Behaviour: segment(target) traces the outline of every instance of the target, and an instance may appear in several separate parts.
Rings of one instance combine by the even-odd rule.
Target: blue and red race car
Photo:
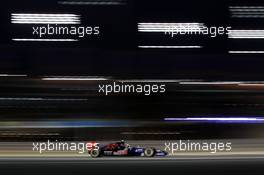
[[[132,147],[128,144],[123,141],[119,141],[121,142],[112,143],[105,145],[101,147],[100,146],[96,149],[92,149],[89,153],[93,158],[105,156],[142,156],[149,157],[160,156],[162,157],[167,155],[168,153],[165,151],[159,150],[152,147],[147,148],[139,147]]]

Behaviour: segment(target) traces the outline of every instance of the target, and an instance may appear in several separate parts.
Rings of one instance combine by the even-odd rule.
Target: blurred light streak
[[[26,77],[29,75],[23,74],[0,74],[0,77]]]
[[[239,84],[239,86],[264,86],[264,83],[258,84],[260,83],[256,84],[257,83],[253,84]]]
[[[58,136],[61,134],[57,133],[0,133],[0,135],[9,136]]]
[[[229,53],[234,54],[263,54],[264,52],[264,51],[229,51]]]
[[[79,15],[69,14],[32,14],[18,13],[15,13],[11,14],[11,23],[20,24],[80,24],[80,17]]]
[[[202,48],[202,46],[138,46],[139,48],[150,49],[183,49],[198,48]]]
[[[89,128],[112,127],[128,127],[140,125],[138,124],[132,123],[128,121],[121,121],[110,120],[106,121],[24,121],[14,122],[12,121],[0,122],[0,129],[14,129],[33,128],[37,128],[35,129],[44,128]]]
[[[80,40],[74,39],[33,39],[19,38],[15,38],[11,40],[16,41],[38,41],[53,42],[59,42],[57,41],[61,42],[65,42],[66,41],[67,42],[78,41]]]
[[[236,18],[263,18],[264,16],[264,6],[230,6],[229,8],[232,15],[231,16],[231,17]]]
[[[237,85],[243,82],[180,82],[181,85]]]
[[[246,15],[232,15],[232,17],[237,18],[264,18],[264,14],[262,15],[248,15],[244,14]]]
[[[125,135],[178,135],[182,133],[178,132],[123,132],[120,134]]]
[[[60,77],[56,78],[55,77],[53,78],[43,78],[40,80],[47,81],[101,81],[110,80],[107,78],[65,78],[67,77],[63,78],[58,78]]]
[[[58,98],[53,98],[55,99],[47,98],[6,98],[0,97],[0,100],[8,100],[13,101],[11,100],[16,101],[87,101],[87,99],[68,99],[64,98],[66,99]]]
[[[126,3],[126,1],[122,0],[84,0],[80,1],[76,0],[77,1],[58,1],[58,4],[67,5],[125,5]]]
[[[163,33],[170,32],[175,32],[181,30],[179,31],[186,32],[197,32],[203,29],[204,26],[203,23],[138,23],[138,31],[141,32],[165,32]]]
[[[264,37],[264,30],[230,30],[230,35],[229,33],[228,38],[237,39],[263,39]]]
[[[230,8],[235,9],[246,9],[244,10],[249,9],[264,9],[264,6],[230,6]]]
[[[182,81],[180,80],[167,80],[155,79],[157,80],[153,79],[147,79],[143,80],[137,79],[138,80],[134,79],[136,80],[117,80],[121,82],[134,83],[142,83],[140,82],[145,83],[176,83]]]
[[[184,121],[201,122],[238,122],[238,123],[242,122],[249,123],[260,122],[264,122],[264,118],[247,117],[192,117],[190,118],[164,118],[165,121]]]

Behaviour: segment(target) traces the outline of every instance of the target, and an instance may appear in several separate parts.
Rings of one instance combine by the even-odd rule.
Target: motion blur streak
[[[142,83],[140,82],[145,83],[156,83],[154,82],[161,83],[176,83],[181,81],[183,80],[168,80],[154,79],[144,79],[146,80],[141,79],[143,80],[137,79],[133,80],[119,80],[117,81],[124,82],[138,83]]]
[[[264,7],[262,6],[230,6],[229,8],[233,18],[263,18],[264,16]]]
[[[126,3],[126,1],[124,0],[85,0],[81,1],[75,0],[77,1],[58,1],[58,4],[67,5],[125,5]]]
[[[20,38],[15,38],[11,40],[16,41],[38,41],[53,42],[67,42],[78,41],[80,40],[74,39],[34,39]]]
[[[175,33],[177,30],[181,30],[182,32],[187,31],[191,32],[192,31],[199,31],[204,27],[203,23],[138,23],[138,31],[141,32],[161,32],[165,33],[174,30]]]
[[[0,77],[26,77],[29,75],[23,74],[0,74]]]
[[[264,51],[229,51],[229,53],[234,54],[263,54],[264,52]]]
[[[72,98],[74,99],[59,98],[52,98],[54,99],[48,98],[6,98],[0,97],[0,100],[15,100],[20,101],[18,100],[25,101],[85,101],[88,99],[76,99]]]
[[[239,86],[264,86],[264,83],[260,83],[256,84],[257,83],[248,84],[244,83],[246,84],[239,84]]]
[[[264,37],[264,30],[231,30],[229,35],[228,36],[229,38],[238,39],[263,39]]]
[[[15,14],[11,14],[11,22],[17,24],[80,24],[80,17],[79,15],[69,14],[26,14],[22,13],[24,14],[13,13]]]
[[[138,46],[139,48],[150,49],[183,49],[198,48],[202,48],[202,46]]]
[[[237,85],[243,82],[180,82],[181,85]]]
[[[80,78],[82,77],[76,78],[71,77],[73,78],[65,78],[67,77],[63,78],[59,78],[59,77],[57,78],[42,78],[42,80],[47,81],[100,81],[109,80],[106,78],[91,78],[93,77],[89,78]]]
[[[120,134],[125,135],[176,135],[181,133],[179,132],[123,132]]]
[[[0,129],[27,129],[31,128],[40,129],[46,129],[65,128],[98,128],[109,127],[107,128],[116,127],[128,127],[137,126],[141,125],[139,124],[132,123],[128,121],[106,120],[78,120],[74,120],[72,121],[26,121],[20,122],[12,121],[0,122]]]
[[[164,118],[165,121],[206,121],[219,122],[217,121],[222,122],[238,122],[236,123],[244,122],[242,123],[246,122],[250,123],[259,122],[264,122],[264,118],[255,118],[251,117],[249,118],[233,117],[224,117],[220,118],[208,117],[204,118],[202,117],[200,118],[194,117],[190,118]]]

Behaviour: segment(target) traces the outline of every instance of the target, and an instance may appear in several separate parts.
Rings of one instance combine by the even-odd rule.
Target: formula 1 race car
[[[167,155],[168,153],[165,151],[159,150],[151,147],[149,148],[136,147],[132,147],[128,144],[123,141],[119,141],[121,142],[112,143],[105,145],[101,147],[99,145],[99,149],[93,149],[88,153],[94,158],[104,156],[142,156],[149,157],[160,156],[162,157]]]

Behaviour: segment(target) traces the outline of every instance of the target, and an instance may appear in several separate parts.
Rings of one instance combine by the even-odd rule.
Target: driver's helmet
[[[126,148],[130,148],[130,145],[128,144],[123,140],[121,140],[120,143],[120,145],[124,146]]]

